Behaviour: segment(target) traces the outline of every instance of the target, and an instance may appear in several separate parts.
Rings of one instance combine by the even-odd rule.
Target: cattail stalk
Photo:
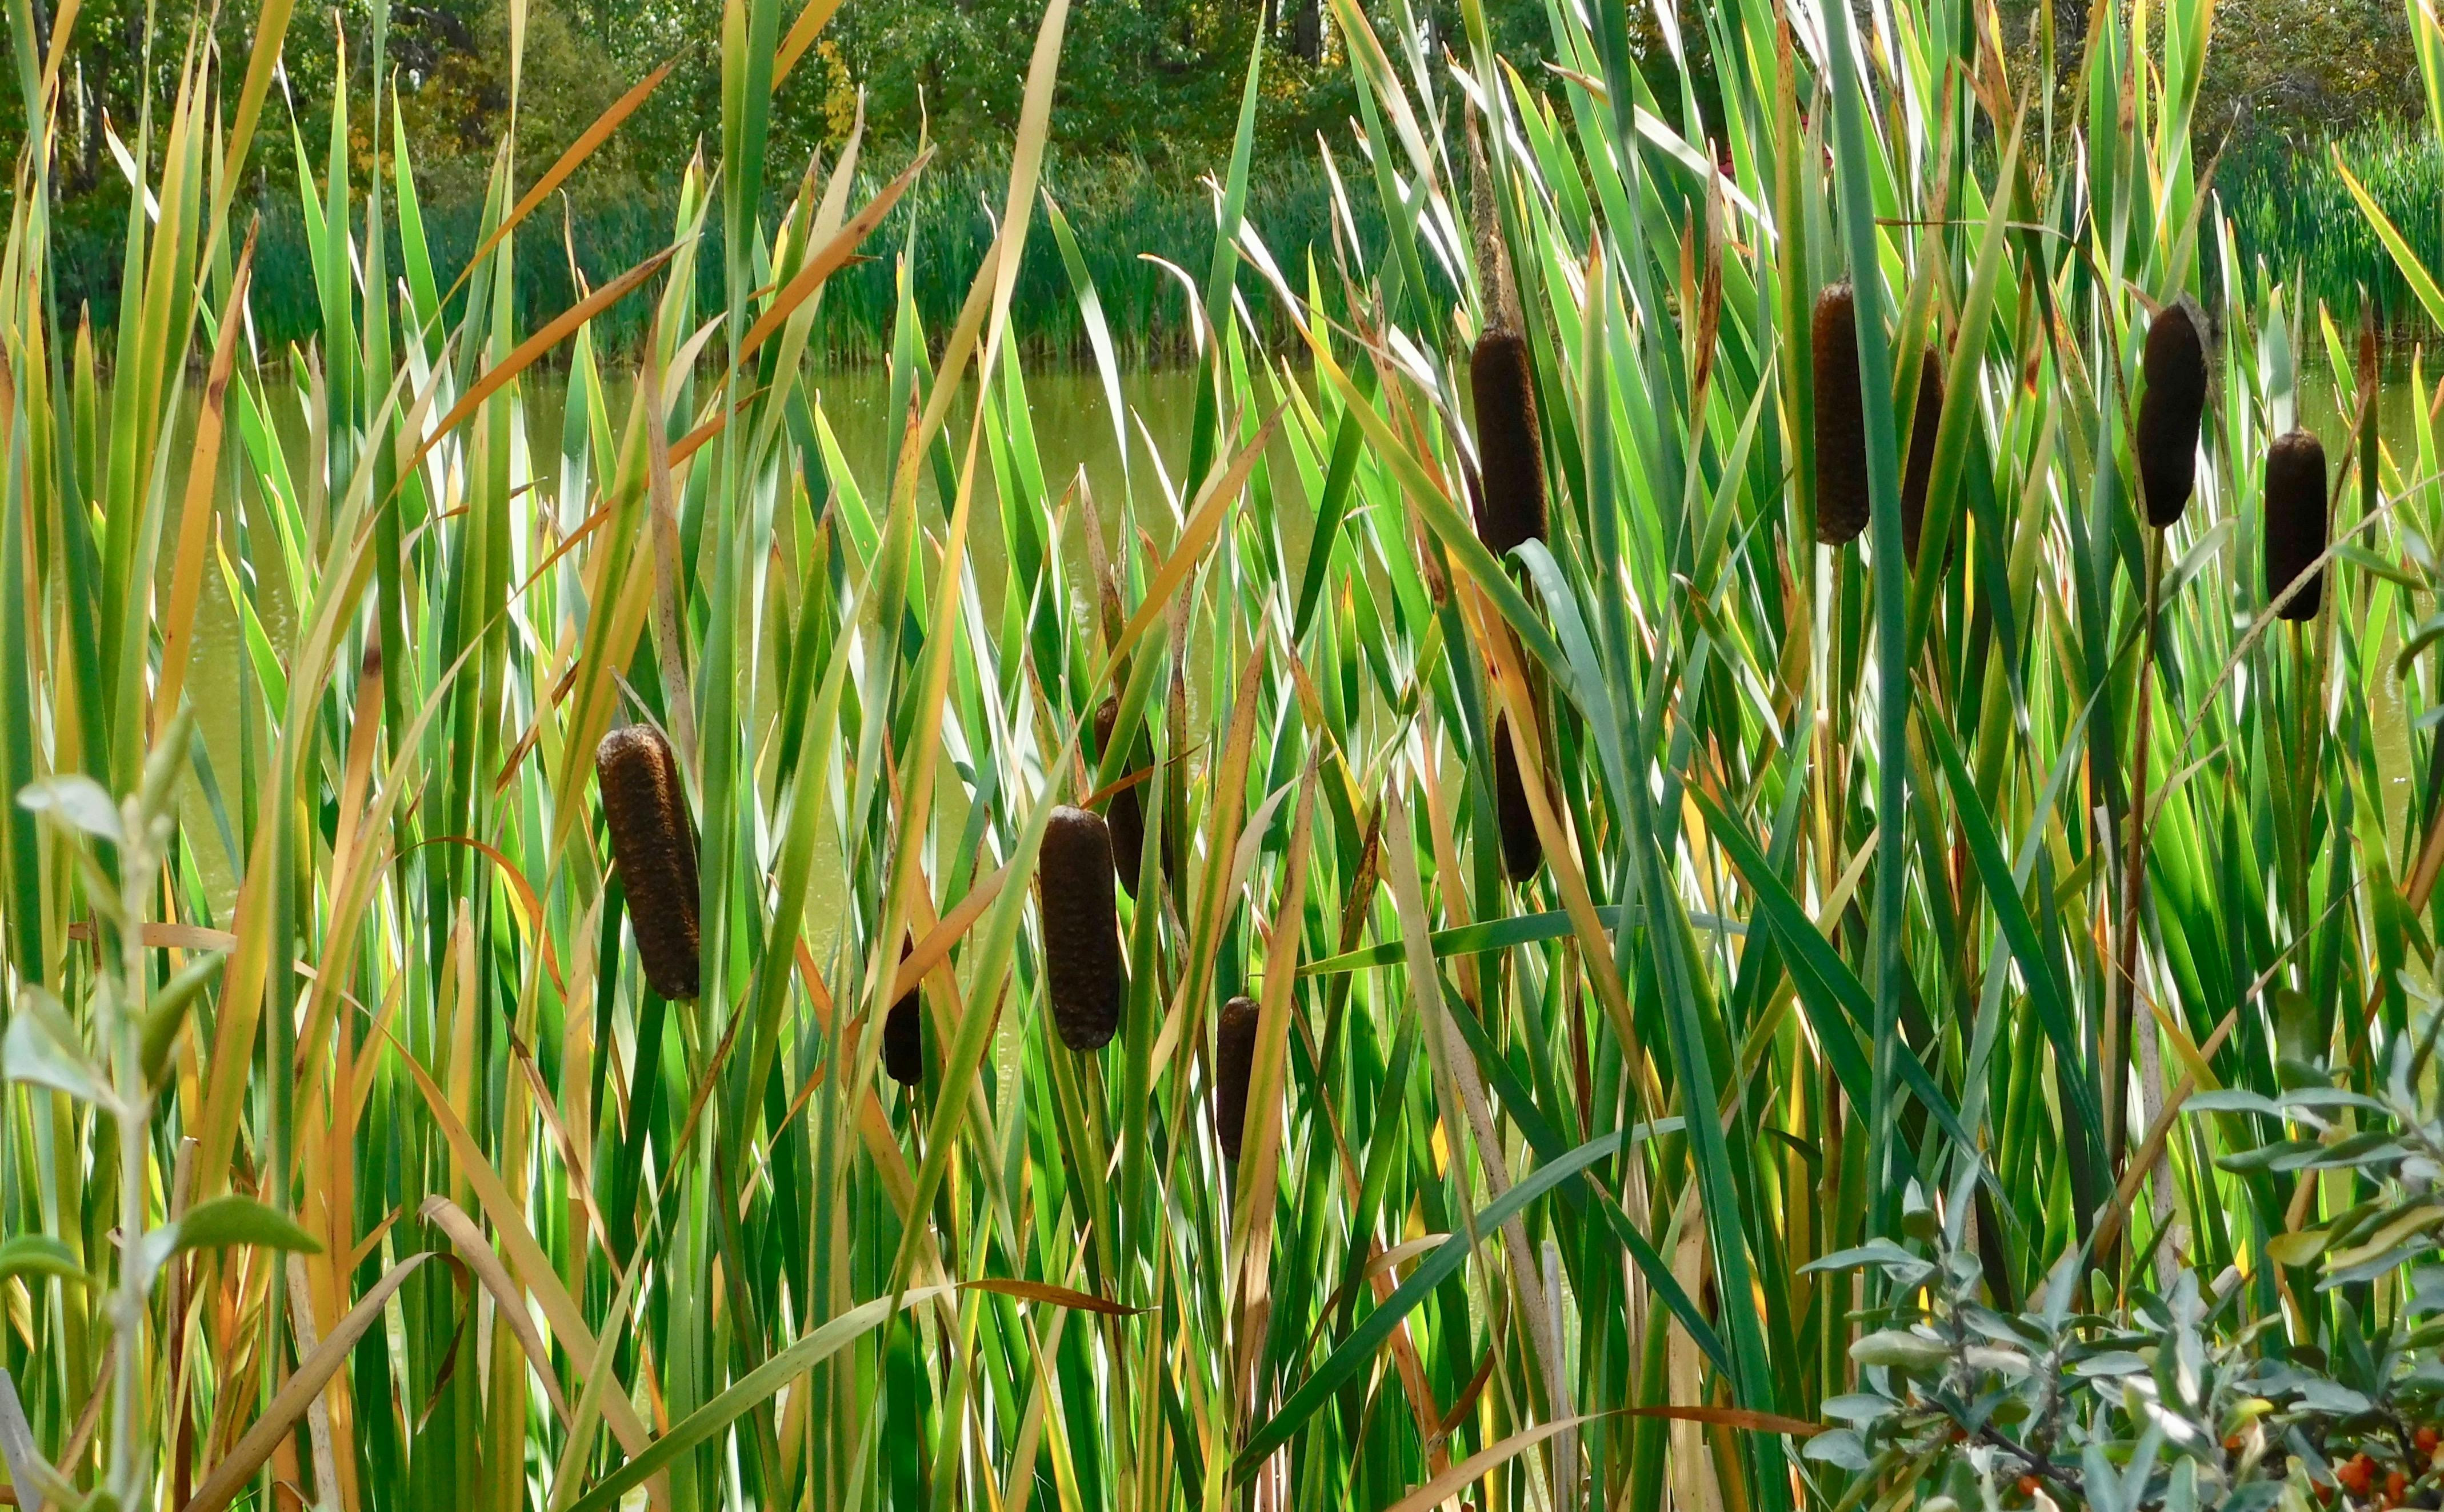
[[[1870,496],[1854,292],[1846,281],[1825,288],[1815,303],[1811,325],[1813,381],[1817,541],[1838,548],[1857,537],[1868,524]]]
[[[1544,861],[1543,846],[1507,726],[1507,716],[1496,714],[1493,758],[1496,811],[1506,875],[1515,883],[1525,883],[1535,876]]]
[[[1900,494],[1905,559],[1916,568],[1944,399],[1942,359],[1938,348],[1930,344],[1925,350],[1919,371],[1910,433],[1910,444]],[[1949,567],[1953,552],[1947,544],[1945,566]]]
[[[1470,375],[1476,435],[1477,466],[1462,461],[1479,540],[1499,559],[1526,540],[1547,540],[1547,501],[1531,361],[1518,290],[1502,234],[1495,186],[1472,109],[1464,118],[1472,177],[1472,240],[1484,318],[1482,331],[1471,353]]]
[[[1525,541],[1547,539],[1546,492],[1529,352],[1525,337],[1513,329],[1489,328],[1477,341],[1471,355],[1470,369],[1479,456],[1477,530],[1487,549],[1499,558]]]
[[[1130,786],[1111,796],[1104,807],[1120,885],[1134,896],[1140,874],[1144,831],[1143,804],[1139,786]],[[1099,707],[1094,722],[1099,751],[1107,752],[1112,748],[1119,713],[1118,697],[1106,697]],[[1128,757],[1132,768],[1145,765],[1138,760],[1143,742],[1139,742]]]
[[[595,763],[615,868],[622,885],[646,979],[657,994],[671,1000],[694,999],[699,991],[698,881],[694,840],[676,763],[670,743],[652,726],[632,725],[610,730],[598,745]]]
[[[1112,1039],[1119,1025],[1123,982],[1118,930],[1112,845],[1108,827],[1101,815],[1061,804],[1049,816],[1039,860],[1039,881],[1046,955],[1046,987],[1057,1030],[1065,1047],[1082,1053],[1099,1049]]]
[[[1249,1090],[1253,1068],[1260,1020],[1259,1005],[1248,996],[1231,998],[1222,1010],[1217,1028],[1215,1073],[1217,1091],[1215,1110],[1216,1134],[1225,1157],[1235,1165],[1239,1158],[1244,1137]]]
[[[2161,528],[2178,521],[2194,492],[2196,455],[2209,378],[2203,314],[2187,296],[2160,307],[2150,325],[2141,356],[2145,382],[2136,424],[2135,446],[2149,525]]]
[[[904,1086],[914,1087],[921,1082],[923,1072],[922,1039],[922,1015],[919,987],[913,987],[894,1002],[884,1020],[880,1056],[885,1073]],[[899,960],[903,963],[913,955],[913,941],[904,939]]]
[[[2310,567],[2326,549],[2328,530],[2327,470],[2324,449],[2314,434],[2297,428],[2273,442],[2267,461],[2264,519],[2266,591],[2270,601],[2298,582],[2299,589],[2275,611],[2279,618],[2298,621],[2313,620],[2322,606],[2323,569]]]

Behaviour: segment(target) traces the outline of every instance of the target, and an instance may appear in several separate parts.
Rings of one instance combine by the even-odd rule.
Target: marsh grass
[[[2414,280],[2361,212],[2334,166],[2337,156],[2407,239],[2417,264],[2430,270],[2444,266],[2444,143],[2418,122],[2379,121],[2330,141],[2258,138],[2229,150],[2217,170],[2217,185],[2247,264],[2263,263],[2297,286],[2304,301],[2330,304],[2342,318],[2355,320],[2373,293],[2384,322],[2391,327],[2431,337],[2439,326],[2414,292]]]
[[[1324,239],[1269,223],[1251,57],[1232,160],[1175,266],[1098,262],[1044,170],[1066,5],[1047,7],[986,252],[965,263],[895,217],[936,193],[929,171],[768,162],[768,103],[829,12],[740,0],[728,12],[718,157],[681,175],[666,225],[555,303],[528,276],[562,172],[504,153],[466,263],[439,254],[397,134],[371,181],[350,177],[347,121],[387,122],[388,99],[343,100],[294,209],[314,297],[286,339],[247,318],[272,267],[237,191],[268,150],[280,5],[245,58],[194,54],[133,133],[154,193],[117,231],[118,321],[79,327],[39,157],[17,160],[0,286],[0,685],[1,822],[0,1356],[11,1484],[67,1504],[105,1481],[120,1505],[414,1507],[1259,1507],[1841,1506],[1854,1469],[1805,1450],[1827,1401],[1883,1380],[1849,1351],[1886,1299],[1815,1264],[1966,1203],[1980,1287],[2011,1309],[2068,1255],[2101,1308],[2229,1269],[2231,1317],[2339,1358],[2385,1326],[2393,1297],[2317,1288],[2264,1247],[2353,1211],[2356,1176],[2217,1164],[2284,1132],[2247,1109],[2177,1118],[2192,1088],[2275,1089],[2308,1060],[2363,1082],[2435,983],[2438,451],[2430,406],[2379,432],[2375,360],[2277,259],[2248,260],[2188,135],[2213,11],[2199,0],[2098,20],[2066,96],[1998,68],[1988,10],[1931,0],[1804,18],[1757,0],[1701,9],[1724,133],[1639,76],[1618,9],[1553,9],[1556,69],[1510,72],[1469,8],[1448,60],[1335,0],[1359,120],[1324,157]],[[1047,471],[1029,403],[1026,310],[1065,310],[1112,402],[1158,286],[1194,314],[1184,466],[1134,468],[1102,499]],[[697,857],[697,998],[651,991],[594,758],[609,731],[661,728]],[[2221,289],[2194,500],[2163,533],[2144,530],[2131,435],[2149,308]],[[1495,556],[1470,520],[1470,339],[1515,301],[1548,526]],[[2270,635],[2264,459],[2312,367],[2331,374],[2332,528],[2315,618]],[[881,356],[898,448],[852,466],[815,378],[861,339]],[[1093,796],[1139,771],[1144,841],[1125,897]],[[234,666],[196,664],[206,581],[237,616]],[[885,1019],[914,995],[926,1077],[904,1088]],[[42,118],[59,78],[14,24],[18,84]],[[1232,1163],[1209,1115],[1244,1059],[1245,1120]],[[210,689],[235,736],[188,744],[183,713]],[[1478,227],[1499,238],[1514,291],[1479,286]],[[1454,168],[1478,111],[1487,212]],[[1914,563],[1899,504],[1930,431]],[[2444,40],[2416,10],[2427,77],[2444,79]],[[1846,280],[1851,321],[1811,318]],[[2434,278],[2397,230],[2404,283]]]

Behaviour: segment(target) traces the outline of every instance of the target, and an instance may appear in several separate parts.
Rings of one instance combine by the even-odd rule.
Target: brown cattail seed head
[[[1911,426],[1909,451],[1900,489],[1905,559],[1916,567],[1944,398],[1941,355],[1936,347],[1930,345],[1925,351],[1920,369]],[[1946,568],[1953,556],[1947,546]]]
[[[1512,881],[1523,883],[1533,877],[1543,862],[1542,845],[1507,726],[1507,716],[1497,715],[1494,729],[1494,767],[1496,812],[1506,874]]]
[[[1246,1120],[1248,1093],[1252,1073],[1260,1017],[1258,1003],[1242,995],[1230,1000],[1222,1009],[1217,1031],[1215,1073],[1217,1085],[1216,1134],[1225,1157],[1235,1164],[1240,1155]]]
[[[616,871],[623,886],[633,930],[647,980],[657,993],[671,1000],[694,999],[699,990],[698,882],[694,841],[676,759],[666,739],[651,726],[632,725],[611,730],[599,744],[596,756],[599,784]]]
[[[1110,1041],[1118,1028],[1123,986],[1115,897],[1113,852],[1108,827],[1101,816],[1064,804],[1052,810],[1042,844],[1039,868],[1047,989],[1056,1027],[1065,1045],[1076,1053],[1097,1050]]]
[[[1129,787],[1112,796],[1104,808],[1120,885],[1133,894],[1139,878],[1144,831],[1141,785]],[[1119,711],[1117,697],[1107,697],[1099,707],[1094,720],[1099,751],[1109,751],[1114,738]],[[1132,749],[1125,771],[1139,768],[1138,752]]]
[[[1869,487],[1853,286],[1843,282],[1827,287],[1817,299],[1812,319],[1812,342],[1817,541],[1837,547],[1856,538],[1868,523]]]
[[[2180,518],[2194,491],[2196,453],[2209,378],[2203,317],[2194,303],[2184,297],[2158,309],[2149,328],[2141,356],[2145,383],[2137,420],[2136,449],[2147,518],[2151,526],[2165,527]]]
[[[1472,350],[1470,366],[1480,465],[1481,500],[1476,523],[1483,544],[1498,558],[1527,540],[1547,539],[1546,495],[1536,405],[1527,341],[1516,331],[1492,328],[1480,337]]]
[[[886,1074],[900,1084],[913,1087],[921,1081],[923,1070],[922,1044],[922,1014],[918,989],[913,987],[893,1003],[884,1021],[880,1058]],[[913,953],[913,942],[904,940],[899,959],[904,963]]]
[[[2264,532],[2267,593],[2270,600],[2305,577],[2302,588],[2276,611],[2279,618],[2294,620],[2314,619],[2322,604],[2323,569],[2309,567],[2327,548],[2326,461],[2321,442],[2307,431],[2295,429],[2273,442],[2268,457],[2265,489]]]

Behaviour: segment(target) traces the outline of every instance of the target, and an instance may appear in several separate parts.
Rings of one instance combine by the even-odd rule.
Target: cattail
[[[2160,308],[2150,324],[2141,358],[2146,383],[2137,418],[2136,448],[2148,522],[2160,528],[2179,520],[2194,491],[2196,456],[2208,376],[2202,312],[2185,296]]]
[[[1546,541],[1547,534],[1546,484],[1528,349],[1525,338],[1514,330],[1490,329],[1474,343],[1470,365],[1481,473],[1481,500],[1476,523],[1483,544],[1498,558],[1527,540]]]
[[[1108,827],[1101,816],[1064,804],[1051,811],[1043,841],[1039,866],[1048,997],[1060,1039],[1073,1052],[1090,1052],[1109,1042],[1118,1028],[1122,990],[1122,972],[1118,932],[1112,846]]]
[[[1215,1115],[1217,1136],[1224,1155],[1235,1165],[1242,1150],[1249,1087],[1252,1073],[1260,1016],[1258,1003],[1242,995],[1230,1000],[1223,1008],[1218,1024],[1215,1070],[1217,1092]]]
[[[1916,567],[1944,398],[1940,353],[1932,344],[1926,348],[1920,368],[1911,430],[1910,448],[1901,488],[1901,504],[1905,559]],[[1948,569],[1953,554],[1948,544],[1945,563]]]
[[[1506,873],[1513,882],[1523,883],[1533,877],[1543,862],[1543,849],[1507,726],[1507,716],[1497,715],[1494,730],[1494,769],[1496,811]]]
[[[923,1074],[921,1011],[918,988],[913,987],[892,1004],[884,1021],[880,1058],[886,1074],[904,1086],[914,1087],[921,1081]],[[913,941],[904,939],[899,960],[903,963],[913,954]]]
[[[648,983],[664,999],[682,1000],[697,997],[699,983],[698,882],[694,842],[676,759],[666,738],[650,726],[629,725],[608,732],[596,748],[598,778],[616,871],[624,888],[628,912]]]
[[[1849,283],[1829,286],[1816,300],[1812,321],[1814,429],[1816,482],[1816,537],[1821,544],[1837,547],[1856,538],[1869,522],[1869,487],[1854,295]]]
[[[2296,429],[2273,442],[2266,466],[2264,529],[2267,593],[2270,600],[2305,578],[2299,590],[2276,611],[2279,618],[2294,620],[2313,619],[2321,608],[2323,569],[2310,567],[2324,551],[2327,544],[2326,460],[2320,441],[2307,431]]]
[[[1144,833],[1143,808],[1139,786],[1132,786],[1113,795],[1104,807],[1120,884],[1133,895],[1139,881]],[[1117,697],[1107,697],[1099,707],[1094,723],[1099,749],[1107,753],[1112,747],[1119,711]],[[1131,770],[1139,765],[1135,749],[1129,757]]]

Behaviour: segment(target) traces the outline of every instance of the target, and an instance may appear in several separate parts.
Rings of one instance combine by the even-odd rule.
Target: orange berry
[[[2433,1424],[2417,1428],[2413,1436],[2414,1445],[2420,1456],[2433,1456],[2440,1445],[2444,1443],[2444,1437]]]
[[[2234,1433],[2226,1436],[2222,1441],[2222,1447],[2227,1453],[2240,1453],[2243,1444],[2241,1435]]]
[[[2039,1482],[2033,1474],[2023,1474],[2017,1480],[2016,1488],[2021,1495],[2034,1497],[2039,1487]]]
[[[2341,1486],[2354,1496],[2365,1496],[2373,1486],[2376,1467],[2373,1461],[2362,1451],[2337,1468],[2336,1475]]]
[[[2385,1479],[2385,1494],[2389,1500],[2398,1502],[2406,1495],[2410,1479],[2401,1469],[2396,1469],[2389,1472]]]

